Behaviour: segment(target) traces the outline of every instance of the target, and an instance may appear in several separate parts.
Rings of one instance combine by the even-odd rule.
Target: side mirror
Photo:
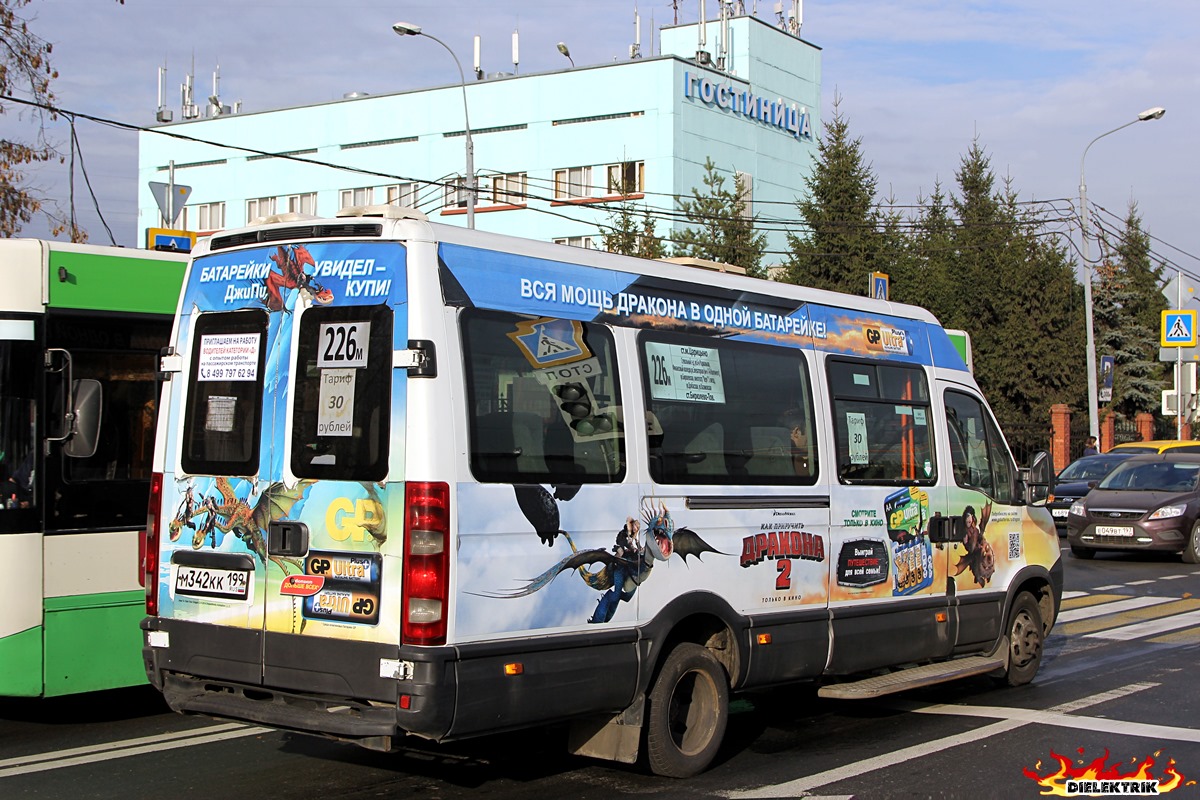
[[[930,517],[928,527],[928,539],[935,544],[943,544],[964,541],[967,532],[965,518],[961,516],[938,516]]]
[[[92,379],[80,379],[73,382],[72,393],[72,405],[74,417],[69,436],[64,443],[64,455],[73,458],[87,458],[94,455],[98,447],[100,427],[102,418],[102,387],[99,381]]]
[[[1031,461],[1025,487],[1026,503],[1030,505],[1044,505],[1053,492],[1054,478],[1054,472],[1052,458],[1049,452],[1043,450],[1035,453]]]

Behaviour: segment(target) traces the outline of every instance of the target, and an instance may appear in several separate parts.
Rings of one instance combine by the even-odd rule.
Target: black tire
[[[1020,686],[1030,683],[1039,669],[1042,654],[1045,631],[1038,603],[1029,592],[1021,592],[1015,599],[1010,610],[1006,629],[1009,642],[1009,662],[1003,681],[1010,686]]]
[[[1194,526],[1182,553],[1182,558],[1185,563],[1194,564],[1200,563],[1200,521]]]
[[[1073,557],[1086,560],[1094,558],[1096,552],[1094,549],[1072,544],[1070,546],[1070,550]]]
[[[661,776],[681,778],[694,776],[708,767],[719,749],[728,722],[728,685],[724,669],[708,649],[694,643],[683,643],[676,646],[666,658],[650,692],[646,737],[648,763],[652,772]]]

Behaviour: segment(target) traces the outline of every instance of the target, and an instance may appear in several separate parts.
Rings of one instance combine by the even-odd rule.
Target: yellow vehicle
[[[1162,453],[1166,452],[1181,453],[1200,453],[1200,440],[1149,440],[1137,442],[1129,442],[1116,445],[1109,452],[1132,453]]]

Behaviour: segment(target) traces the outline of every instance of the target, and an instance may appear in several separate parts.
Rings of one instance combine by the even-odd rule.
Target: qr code
[[[1010,531],[1008,535],[1008,557],[1010,561],[1015,561],[1020,559],[1021,555],[1021,535],[1019,531]]]

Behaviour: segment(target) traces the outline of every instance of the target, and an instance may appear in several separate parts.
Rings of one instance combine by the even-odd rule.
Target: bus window
[[[620,482],[625,474],[624,430],[618,377],[611,333],[603,326],[576,321],[469,310],[462,317],[468,395],[471,469],[477,479],[485,482],[566,484]]]
[[[195,322],[191,362],[192,381],[186,402],[181,458],[182,469],[187,473],[219,475],[252,475],[258,470],[268,315],[264,311],[253,311],[202,314]]]
[[[895,485],[927,485],[936,482],[936,464],[932,446],[929,386],[924,371],[918,367],[885,363],[829,359],[827,366],[833,409],[839,480],[844,483],[869,483]]]
[[[40,350],[35,340],[35,324],[33,320],[2,319],[0,323],[0,530],[10,530],[14,510],[37,507],[35,490],[37,445],[36,418],[36,382],[29,378],[38,371]]]
[[[952,447],[955,479],[958,485],[979,490],[1001,503],[1012,503],[1016,501],[1015,480],[1015,469],[998,429],[982,404],[977,398],[959,392],[947,391],[945,395],[946,412],[952,443],[957,439],[962,443],[958,448]]]
[[[297,351],[291,450],[291,470],[297,477],[371,481],[382,481],[387,474],[390,429],[392,361],[392,312],[386,305],[313,307],[305,310],[301,318]]]
[[[817,457],[812,398],[806,364],[800,350],[682,335],[645,333],[640,340],[641,363],[647,403],[651,477],[658,483],[728,484],[811,484],[817,480]]]

